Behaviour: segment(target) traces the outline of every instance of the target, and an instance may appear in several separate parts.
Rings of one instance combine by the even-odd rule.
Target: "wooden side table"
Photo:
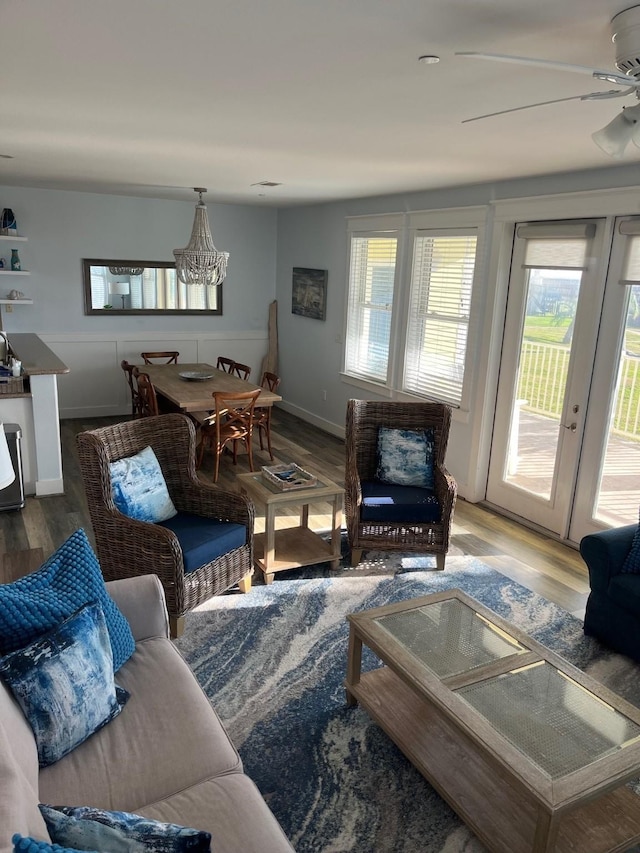
[[[318,477],[316,486],[286,491],[281,491],[267,482],[260,472],[239,474],[237,478],[244,493],[260,507],[264,507],[265,517],[265,533],[254,535],[254,563],[262,572],[267,585],[273,581],[275,572],[330,561],[334,570],[339,567],[341,552],[341,536],[342,508],[344,489],[313,470]],[[317,502],[328,502],[332,504],[332,523],[331,538],[329,543],[308,527],[309,505]],[[280,509],[293,507],[300,509],[300,522],[298,526],[275,530],[276,512]]]

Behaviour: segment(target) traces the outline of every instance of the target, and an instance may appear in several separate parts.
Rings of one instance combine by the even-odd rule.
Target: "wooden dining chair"
[[[145,417],[156,416],[160,414],[156,392],[154,387],[148,374],[140,371],[136,365],[133,371],[133,376],[137,385],[137,389],[139,401],[139,417]]]
[[[124,372],[130,390],[132,411],[131,410],[132,417],[140,417],[140,403],[139,394],[137,388],[137,382],[133,374],[136,367],[136,365],[132,364],[126,360],[121,360],[121,367]]]
[[[221,356],[217,358],[216,368],[232,375],[234,369],[235,361],[229,358]]]
[[[232,444],[233,464],[237,464],[237,442],[241,441],[246,445],[250,471],[254,470],[253,464],[252,445],[253,421],[255,402],[262,389],[252,391],[231,393],[222,391],[213,392],[212,396],[214,404],[210,420],[202,424],[200,431],[200,442],[197,467],[201,467],[206,447],[212,448],[214,455],[214,483],[218,480],[220,456],[228,445]]]
[[[244,380],[248,380],[251,372],[251,368],[247,365],[236,362],[234,363],[232,371],[235,375]]]
[[[271,460],[274,461],[271,442],[271,424],[272,406],[254,407],[254,416],[253,427],[258,431],[260,442],[260,448],[264,451],[263,437],[266,437],[267,447]],[[261,387],[265,388],[274,393],[277,391],[281,381],[280,377],[271,372],[265,371],[262,376]]]
[[[158,362],[168,364],[177,364],[180,353],[177,351],[157,351],[153,352],[142,352],[141,355],[145,364],[152,364]]]

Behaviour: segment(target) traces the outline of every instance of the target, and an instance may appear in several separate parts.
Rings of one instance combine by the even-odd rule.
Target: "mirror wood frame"
[[[175,262],[125,260],[103,259],[82,259],[82,273],[84,296],[85,315],[104,316],[134,316],[147,315],[151,316],[178,315],[222,315],[222,286],[218,287],[217,299],[218,303],[216,309],[191,309],[115,308],[94,308],[92,304],[91,283],[91,267],[121,267],[165,269],[175,269]]]

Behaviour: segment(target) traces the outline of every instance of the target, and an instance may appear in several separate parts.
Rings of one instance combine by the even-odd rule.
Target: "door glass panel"
[[[640,284],[628,286],[629,294],[624,332],[617,373],[617,380],[611,415],[609,422],[604,462],[600,480],[594,518],[608,525],[618,526],[637,522],[637,514],[640,503]]]
[[[529,269],[527,276],[526,287],[527,299],[519,353],[516,393],[512,407],[505,481],[547,500],[551,498],[560,443],[561,421],[565,396],[582,271],[562,269]]]

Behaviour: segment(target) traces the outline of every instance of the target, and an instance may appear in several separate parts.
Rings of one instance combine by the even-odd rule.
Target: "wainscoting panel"
[[[124,359],[136,364],[142,364],[141,352],[153,350],[176,350],[180,352],[179,362],[201,362],[215,365],[218,355],[226,355],[252,367],[250,380],[259,385],[262,360],[267,351],[268,339],[266,330],[254,331],[228,332],[218,334],[204,333],[190,335],[178,334],[148,334],[135,339],[129,334],[88,334],[40,335],[42,339],[69,368],[69,374],[58,376],[60,418],[103,417],[125,415],[130,412],[130,394],[120,362]]]

